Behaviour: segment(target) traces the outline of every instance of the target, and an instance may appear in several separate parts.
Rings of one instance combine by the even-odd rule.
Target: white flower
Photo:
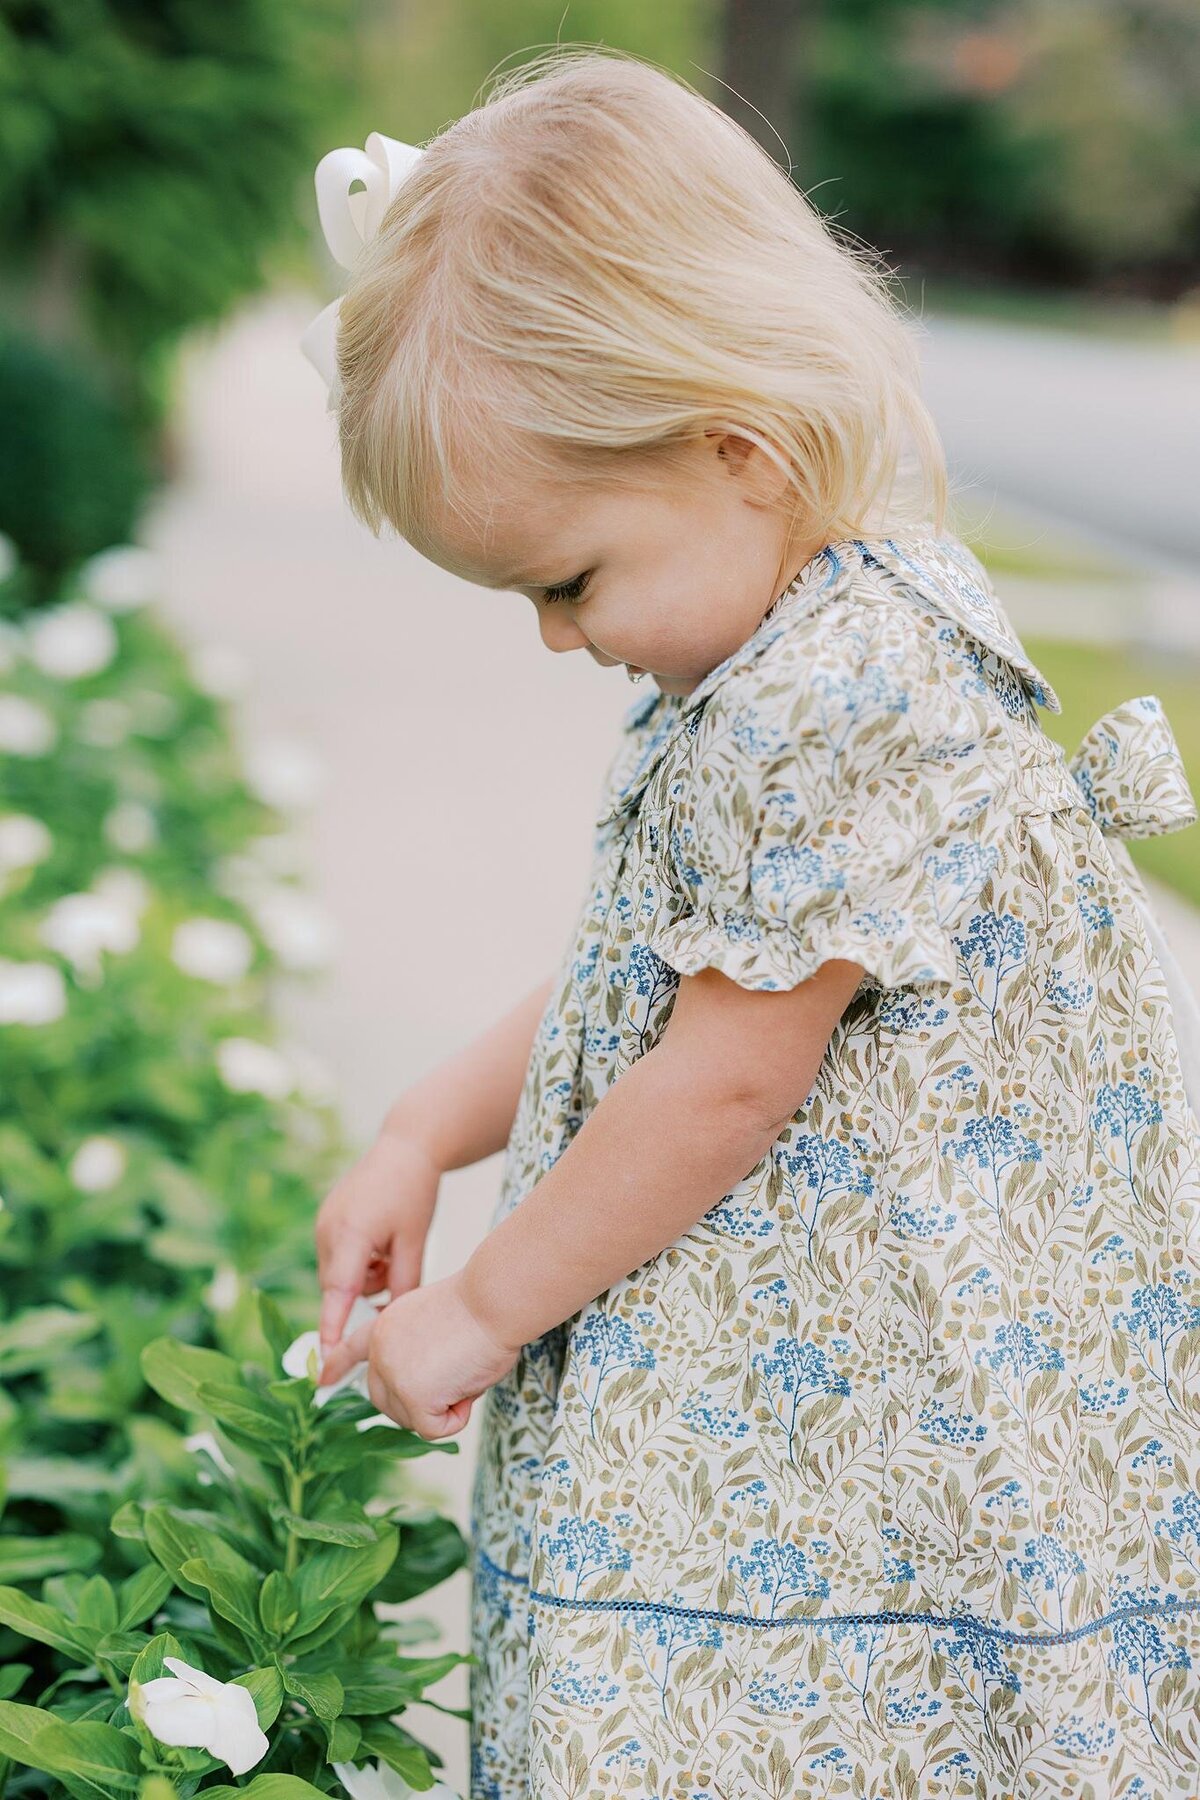
[[[285,968],[298,971],[309,971],[323,968],[328,962],[335,940],[331,921],[320,906],[296,890],[282,885],[264,888],[248,897],[247,904],[268,946]]]
[[[118,954],[127,953],[137,946],[140,936],[139,923],[126,902],[103,892],[81,892],[61,897],[49,910],[38,929],[41,940],[73,964],[77,971],[96,981],[101,973],[101,953],[106,952]]]
[[[158,826],[153,812],[141,802],[126,800],[113,807],[105,816],[102,826],[103,834],[112,847],[126,854],[137,854],[151,847],[158,838]]]
[[[225,985],[239,981],[245,976],[253,960],[254,944],[247,932],[234,922],[206,917],[194,917],[179,924],[174,930],[170,954],[177,967],[194,978]]]
[[[18,565],[18,557],[13,540],[6,534],[0,531],[0,582],[7,581],[15,571]]]
[[[203,1449],[218,1467],[231,1476],[235,1476],[236,1472],[214,1435],[208,1431],[199,1431],[183,1438],[184,1447],[195,1453]],[[212,1485],[212,1476],[200,1465],[197,1471],[197,1478],[202,1485]]]
[[[49,830],[41,820],[31,815],[14,813],[0,816],[0,869],[12,870],[30,867],[44,860],[53,849],[53,839]]]
[[[248,751],[245,759],[246,779],[251,791],[267,804],[283,811],[306,809],[316,799],[323,785],[324,771],[320,759],[306,746],[298,742],[281,740],[259,743]]]
[[[231,1264],[223,1263],[218,1266],[208,1287],[204,1290],[203,1298],[213,1311],[227,1311],[234,1305],[239,1295],[240,1283],[236,1269]]]
[[[6,674],[15,669],[23,642],[22,634],[17,626],[6,620],[0,620],[0,674]]]
[[[369,1763],[358,1769],[350,1762],[336,1762],[332,1765],[350,1800],[408,1800],[417,1793],[398,1772],[383,1762]],[[430,1800],[460,1800],[458,1796],[444,1783],[437,1783],[431,1788],[419,1791]]]
[[[309,1330],[296,1337],[285,1351],[282,1358],[284,1372],[294,1378],[310,1376],[315,1380],[321,1361],[319,1330]],[[338,1381],[317,1388],[314,1395],[314,1405],[321,1406],[335,1393],[352,1386],[363,1398],[370,1398],[367,1388],[368,1362],[364,1359],[351,1366]],[[343,1340],[376,1317],[380,1309],[378,1303],[359,1296],[354,1300],[341,1334]],[[316,1358],[310,1368],[310,1357]]]
[[[72,680],[92,675],[107,667],[112,661],[118,649],[117,635],[110,619],[95,608],[82,602],[70,602],[34,615],[26,631],[28,652],[33,662],[46,674],[61,680]]]
[[[102,871],[92,881],[92,891],[122,907],[135,916],[140,915],[149,903],[151,892],[148,882],[138,871],[121,866],[114,865]]]
[[[250,670],[247,660],[240,651],[228,646],[218,645],[195,646],[188,654],[190,672],[197,687],[203,692],[217,699],[231,699],[243,692],[249,681]]]
[[[80,710],[76,725],[76,734],[81,741],[99,748],[111,748],[123,742],[129,735],[133,726],[133,716],[129,707],[122,701],[109,698],[97,698],[87,702]]]
[[[7,694],[0,696],[0,752],[31,757],[44,754],[52,748],[58,737],[57,725],[45,709],[21,696]]]
[[[295,1085],[294,1073],[284,1057],[271,1047],[258,1041],[242,1037],[230,1037],[217,1043],[215,1054],[220,1077],[230,1091],[242,1093],[258,1093],[267,1098],[281,1100],[291,1093]]]
[[[66,990],[61,971],[52,965],[39,962],[17,962],[0,959],[0,1024],[43,1025],[63,1017],[67,1003]]]
[[[175,1672],[175,1678],[164,1676],[142,1683],[130,1680],[127,1701],[129,1713],[161,1743],[172,1746],[200,1748],[227,1764],[233,1774],[241,1774],[259,1762],[269,1749],[269,1740],[259,1726],[253,1697],[247,1687],[234,1682],[222,1683],[177,1657],[163,1656],[164,1665]]]
[[[118,1140],[106,1135],[93,1135],[85,1140],[78,1148],[69,1166],[69,1176],[76,1187],[85,1192],[105,1191],[115,1185],[125,1172],[128,1160],[125,1148]]]
[[[158,559],[149,550],[136,546],[115,546],[89,559],[79,570],[79,583],[91,599],[111,612],[122,613],[142,606],[159,590],[160,580]]]

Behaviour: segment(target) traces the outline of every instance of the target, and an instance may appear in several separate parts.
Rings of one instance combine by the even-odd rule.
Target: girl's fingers
[[[367,1360],[370,1336],[375,1322],[371,1319],[358,1328],[347,1337],[333,1345],[325,1356],[318,1376],[317,1385],[321,1386],[339,1379],[356,1363]]]
[[[319,1333],[322,1348],[336,1346],[353,1304],[360,1291],[359,1286],[344,1286],[328,1285],[323,1288],[319,1323]]]

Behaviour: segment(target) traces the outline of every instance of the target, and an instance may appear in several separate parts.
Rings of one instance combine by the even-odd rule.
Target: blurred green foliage
[[[311,228],[311,167],[328,140],[327,122],[350,83],[352,0],[130,0],[0,0],[0,258],[3,310],[54,343],[77,346],[93,363],[137,429],[153,439],[169,404],[171,352],[187,330],[220,320],[235,302],[270,280],[272,247]]]
[[[72,565],[109,546],[129,540],[149,485],[149,471],[121,412],[78,353],[51,352],[33,338],[0,332],[0,528],[15,544],[32,581],[21,597],[24,604],[44,602],[55,590],[58,580]],[[0,610],[10,588],[0,588]]]

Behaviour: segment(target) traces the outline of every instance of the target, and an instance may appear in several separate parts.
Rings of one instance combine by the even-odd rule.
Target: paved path
[[[335,438],[319,378],[300,357],[295,340],[320,303],[305,296],[270,300],[247,311],[213,343],[195,345],[188,362],[181,417],[184,475],[158,504],[147,535],[165,557],[166,609],[188,642],[229,646],[245,657],[250,679],[237,711],[245,744],[281,735],[317,748],[328,772],[324,792],[299,837],[311,891],[333,916],[340,940],[327,979],[280,993],[280,1014],[295,1036],[328,1063],[349,1132],[364,1146],[396,1093],[500,1014],[554,966],[585,882],[594,801],[620,718],[635,693],[620,669],[602,670],[587,657],[544,654],[528,600],[462,585],[396,542],[377,542],[350,517],[341,496]],[[501,1169],[498,1157],[446,1178],[426,1271],[433,1279],[459,1266],[486,1228]],[[410,1469],[465,1527],[476,1422],[470,1422],[457,1457],[433,1456]],[[432,1594],[427,1609],[451,1645],[466,1648],[466,1572]],[[461,1723],[432,1712],[417,1727],[447,1755],[447,1779],[465,1792],[465,1737]],[[1182,958],[1200,985],[1200,937],[1191,911],[1174,902],[1168,921]],[[435,1690],[448,1705],[466,1703],[462,1671]]]

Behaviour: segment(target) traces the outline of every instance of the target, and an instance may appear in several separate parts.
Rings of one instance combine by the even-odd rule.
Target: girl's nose
[[[586,647],[589,641],[578,624],[557,607],[549,607],[539,611],[539,627],[543,641],[550,651],[565,652]]]

